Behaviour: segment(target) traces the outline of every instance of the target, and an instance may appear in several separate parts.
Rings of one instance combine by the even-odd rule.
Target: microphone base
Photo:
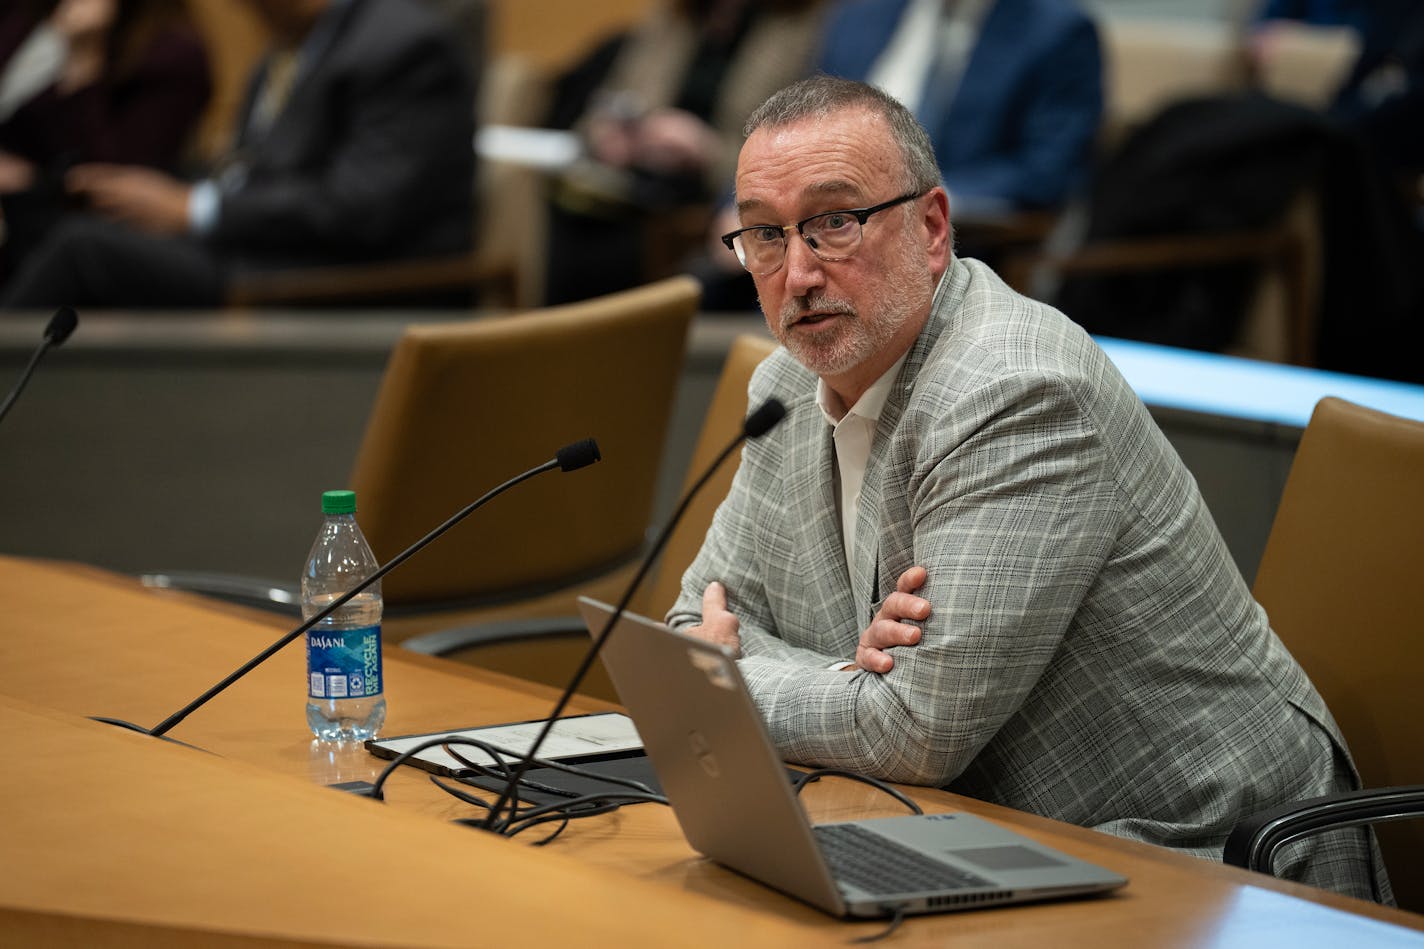
[[[151,730],[127,721],[103,716],[87,716],[90,720],[130,730],[147,736],[206,753],[211,753],[198,747],[166,735],[155,735]]]

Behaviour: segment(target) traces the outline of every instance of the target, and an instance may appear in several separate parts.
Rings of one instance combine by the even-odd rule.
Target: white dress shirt
[[[933,122],[921,113],[927,99],[934,98],[937,109],[947,107],[975,45],[982,20],[990,4],[989,0],[910,0],[889,42],[872,65],[866,81],[895,98],[929,125]],[[927,88],[932,80],[941,88],[932,91]]]
[[[848,570],[854,562],[855,534],[860,496],[876,426],[895,379],[907,355],[907,351],[865,391],[856,403],[848,409],[842,406],[841,398],[822,381],[818,383],[817,403],[833,430],[841,522],[845,555]]]

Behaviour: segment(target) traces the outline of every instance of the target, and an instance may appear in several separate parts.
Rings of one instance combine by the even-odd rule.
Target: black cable
[[[647,802],[667,804],[666,799],[655,794],[609,794],[602,791],[577,796],[569,800],[527,807],[514,813],[496,827],[497,832],[504,836],[512,837],[536,825],[560,820],[566,825],[570,820],[601,815],[612,812],[625,804]],[[443,790],[465,803],[487,810],[491,808],[490,803],[477,795],[472,795],[441,780],[432,774],[430,780]],[[460,819],[459,823],[483,829],[483,822],[478,819]],[[534,845],[542,846],[554,839],[563,829],[562,825],[559,830]],[[472,778],[456,776],[454,780],[466,785]]]
[[[553,813],[565,813],[572,818],[591,816],[595,813],[607,813],[626,803],[637,803],[646,802],[667,804],[666,798],[656,795],[621,794],[611,795],[600,793],[592,793],[569,800],[529,808],[522,812],[517,819],[509,822],[509,830],[506,835],[512,835],[519,832],[517,825],[525,823],[534,818]],[[593,805],[586,808],[580,805]]]
[[[540,847],[545,846],[559,836],[570,824],[570,818],[551,815],[546,818],[540,818],[541,822],[546,820],[552,822],[556,820],[560,821],[559,826],[547,836],[535,842],[531,846]],[[482,818],[463,818],[455,821],[455,823],[475,829],[485,830]]]
[[[651,546],[623,595],[567,684],[530,748],[531,753],[537,753],[601,651],[616,622],[624,613],[646,575],[666,544],[674,527],[679,523],[688,506],[721,465],[750,435],[745,423],[742,433],[722,451],[708,468],[687,492]],[[499,819],[499,812],[533,759],[528,758],[515,774],[487,819],[487,827],[493,830]],[[785,413],[780,403],[770,399],[752,418],[765,414],[773,405],[776,410],[770,424],[774,425]],[[763,427],[758,434],[765,433]]]
[[[514,798],[525,773],[539,760],[536,755],[599,654],[602,647],[669,539],[672,532],[695,497],[730,455],[748,439],[762,436],[785,417],[785,407],[778,401],[770,398],[746,419],[738,436],[719,453],[713,462],[685,493],[669,519],[653,542],[615,608],[581,661],[514,773],[509,778],[482,825],[487,829],[507,834],[514,821],[501,819],[501,810]],[[397,764],[402,763],[418,750],[441,743],[441,739],[435,739],[399,756],[382,774],[373,788],[372,796],[381,800],[381,788],[385,779]],[[480,746],[480,742],[464,739],[451,739],[456,743]],[[666,803],[664,798],[638,796],[638,800],[656,799]],[[511,805],[511,812],[517,805],[517,801]],[[573,801],[563,806],[572,807]]]
[[[833,768],[822,768],[806,772],[793,781],[794,792],[799,796],[805,787],[825,777],[842,777],[872,786],[901,802],[914,814],[922,816],[923,810],[918,804],[894,787],[879,779],[856,772]],[[904,906],[895,907],[893,917],[887,927],[876,933],[851,939],[852,944],[870,943],[884,939],[894,933],[904,921],[905,915]]]
[[[656,791],[642,782],[593,771],[552,759],[544,759],[535,757],[532,762],[537,766],[599,781],[629,788],[640,793],[656,795]],[[572,797],[574,793],[562,788],[540,785],[525,778],[523,782],[525,788]],[[472,769],[489,768],[470,761],[448,747],[445,751],[462,764]],[[508,779],[509,773],[501,775],[490,774],[490,776]],[[524,757],[511,752],[507,752],[513,757]]]
[[[562,834],[565,829],[570,825],[570,821],[566,816],[556,829],[547,836],[535,842],[533,846],[541,847],[545,846]]]
[[[824,768],[807,772],[793,781],[794,792],[799,795],[806,786],[819,780],[823,777],[841,777],[867,784],[894,798],[906,806],[913,814],[920,815],[924,813],[918,804],[897,789],[883,781],[860,773],[834,768]]]
[[[505,836],[513,836],[539,823],[593,816],[610,812],[625,804],[647,802],[667,804],[667,800],[640,782],[601,774],[558,762],[535,758],[531,762],[541,766],[595,780],[625,787],[632,791],[573,794],[567,799],[541,805],[523,806],[518,797],[519,788],[544,791],[548,786],[521,779],[513,789],[506,783],[501,810],[508,806],[509,816],[491,824],[487,817],[477,822],[462,818],[461,823],[493,830]],[[454,781],[470,786],[474,777],[485,777],[507,782],[514,771],[511,759],[528,765],[532,760],[480,740],[456,736],[436,736],[407,749],[389,763],[373,784],[370,797],[384,801],[383,788],[389,776],[402,764],[421,752],[439,746],[471,772],[450,775]],[[451,786],[430,774],[431,782],[464,803],[494,813],[494,806],[482,798]],[[495,767],[474,762],[452,749],[455,744],[479,748],[494,759]],[[538,844],[546,844],[561,832],[562,828]],[[549,790],[566,795],[571,793],[555,787]]]
[[[370,795],[373,799],[384,800],[382,789],[386,780],[400,765],[421,752],[440,745],[449,744],[466,744],[481,748],[501,762],[500,749],[479,740],[452,736],[439,736],[422,742],[397,755],[383,770],[374,783]]]
[[[496,830],[504,836],[514,836],[534,824],[556,819],[573,819],[608,813],[625,804],[647,802],[667,804],[666,797],[650,792],[619,792],[595,791],[581,794],[576,793],[566,799],[542,804],[526,806],[511,813],[509,817],[496,825]],[[438,785],[453,795],[488,810],[491,806],[483,799],[459,790],[437,781]],[[454,775],[452,779],[464,785],[489,790],[473,783],[475,775]],[[491,768],[479,767],[477,775],[503,779],[507,778],[507,774],[494,773]],[[602,780],[604,775],[569,768],[574,772],[593,779]],[[528,789],[528,779],[521,782]],[[619,782],[626,785],[638,782]]]
[[[449,785],[442,781],[438,775],[431,774],[428,779],[442,790],[466,804],[486,810],[490,808],[490,803],[477,795],[471,794]]]
[[[875,942],[886,938],[896,931],[904,920],[906,914],[904,907],[897,907],[894,912],[894,916],[886,928],[877,933],[859,937],[849,940],[853,944],[859,944]]]
[[[566,814],[548,814],[521,824],[508,832],[506,836],[512,837],[517,834],[536,825],[558,821],[560,825],[547,836],[535,842],[532,846],[544,847],[562,834],[574,818]],[[580,816],[594,816],[616,810],[616,806],[606,808],[601,808]]]

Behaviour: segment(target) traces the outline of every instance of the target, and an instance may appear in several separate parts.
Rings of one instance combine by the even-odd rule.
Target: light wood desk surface
[[[318,943],[388,945],[554,944],[564,939],[580,945],[842,945],[882,924],[841,922],[712,864],[690,851],[668,809],[646,804],[574,823],[547,849],[495,838],[448,823],[473,811],[432,788],[424,774],[408,769],[388,781],[385,806],[319,786],[339,781],[373,779],[383,764],[355,749],[332,754],[310,741],[303,717],[303,650],[295,643],[174,729],[171,736],[215,753],[209,756],[84,720],[102,714],[151,726],[277,638],[279,625],[187,598],[146,592],[131,580],[76,565],[0,557],[0,725],[7,737],[7,774],[0,786],[0,833],[6,841],[0,883],[0,931],[38,941],[91,945],[192,945],[285,945]],[[1127,888],[1103,898],[911,918],[886,945],[1023,946],[1424,946],[1424,918],[1281,882],[931,789],[912,789],[927,811],[965,809],[1129,877]],[[460,665],[387,649],[388,734],[410,733],[544,717],[556,696],[547,689]],[[892,801],[861,785],[826,780],[807,789],[807,807],[815,820],[899,813]],[[332,919],[320,905],[324,877],[364,893],[360,918]],[[607,707],[580,699],[574,712]]]

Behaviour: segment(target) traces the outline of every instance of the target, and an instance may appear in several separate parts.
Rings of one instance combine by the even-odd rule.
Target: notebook
[[[873,918],[1057,898],[1108,891],[1126,884],[1125,878],[1042,845],[991,822],[965,813],[910,815],[813,826],[802,809],[735,661],[718,646],[676,632],[645,617],[624,613],[603,647],[603,662],[637,730],[689,845],[718,863],[839,917]],[[581,596],[580,609],[591,632],[601,632],[614,610],[606,604]]]

